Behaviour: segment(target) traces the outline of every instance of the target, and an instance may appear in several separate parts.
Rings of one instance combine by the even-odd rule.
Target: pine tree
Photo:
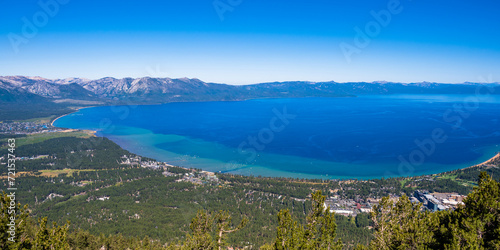
[[[436,237],[439,238],[440,244],[438,247],[445,248],[459,249],[464,248],[489,249],[500,249],[500,183],[494,180],[485,172],[481,172],[478,183],[478,187],[474,188],[474,191],[469,194],[464,201],[464,206],[460,207],[451,213],[443,215],[441,221],[441,228]]]
[[[226,239],[227,234],[237,231],[244,227],[247,224],[248,220],[245,216],[237,227],[232,227],[232,218],[228,211],[221,210],[215,213],[211,213],[201,210],[200,210],[192,220],[190,227],[192,231],[192,235],[186,235],[186,242],[183,244],[178,244],[180,249],[192,249],[209,250],[214,249],[221,250],[222,248],[227,246]],[[175,249],[178,247],[171,245],[170,248]],[[213,235],[215,235],[215,240],[213,240]]]
[[[291,215],[288,209],[284,209],[286,210],[281,210],[278,214],[278,223],[277,234],[276,239],[273,246],[265,246],[269,249],[276,249],[280,250],[291,249],[301,249],[304,244],[304,229],[298,222],[293,220]]]
[[[392,202],[389,197],[383,198],[379,205],[375,206],[371,215],[374,223],[375,233],[375,238],[370,244],[370,249],[500,249],[500,183],[494,180],[484,172],[481,172],[478,185],[466,198],[463,206],[459,206],[455,211],[442,211],[431,213],[427,211],[422,211],[421,203],[413,204],[405,195],[396,202]]]
[[[192,235],[186,235],[186,241],[184,245],[183,249],[191,249],[208,250],[215,249],[215,245],[212,239],[211,233],[213,226],[214,219],[209,213],[202,210],[199,210],[196,215],[192,220],[190,226],[191,231],[192,229]]]
[[[32,229],[29,220],[29,215],[28,206],[26,205],[22,207],[20,203],[15,203],[15,196],[11,194],[10,195],[2,191],[0,198],[0,249],[31,249],[31,239],[29,236]]]
[[[374,225],[375,231],[375,237],[370,244],[370,249],[418,249],[431,247],[435,241],[433,231],[438,228],[439,222],[436,216],[428,211],[422,211],[422,203],[412,203],[406,195],[402,195],[395,204],[389,197],[385,197],[380,201],[379,205],[374,206],[371,215]]]
[[[69,227],[69,223],[62,226],[58,226],[54,221],[52,229],[47,227],[47,217],[38,220],[39,224],[39,228],[34,241],[33,248],[36,249],[46,250],[61,249],[69,249],[69,244],[67,240],[67,232]]]
[[[260,249],[309,249],[313,250],[318,249],[341,249],[343,245],[341,239],[335,240],[336,236],[336,226],[334,214],[325,207],[326,196],[321,195],[321,191],[318,191],[312,194],[312,208],[306,219],[306,225],[301,225],[292,219],[290,212],[287,210],[281,210],[278,215],[278,220],[279,224],[277,230],[277,236],[273,245],[265,245]]]
[[[217,243],[216,243],[218,250],[220,250],[226,246],[226,240],[225,236],[226,234],[234,232],[243,228],[247,224],[248,220],[245,216],[237,227],[231,227],[231,216],[228,211],[222,211],[222,210],[218,212],[213,216],[215,221],[217,230],[216,229],[217,237],[216,235]]]

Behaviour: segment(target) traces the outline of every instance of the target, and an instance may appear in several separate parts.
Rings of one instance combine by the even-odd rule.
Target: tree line
[[[405,195],[393,202],[389,197],[385,197],[372,211],[371,218],[375,230],[374,237],[368,245],[357,245],[358,249],[500,249],[500,183],[484,172],[479,177],[478,186],[464,199],[464,205],[453,211],[441,211],[432,213],[423,209],[420,203],[412,203]],[[26,206],[16,205],[18,213],[16,220],[18,239],[14,243],[8,240],[8,210],[10,199],[5,192],[0,198],[0,248],[5,249],[96,249],[101,248],[110,249],[223,249],[228,246],[227,239],[234,233],[243,229],[248,224],[248,219],[244,217],[234,224],[230,213],[222,210],[211,212],[199,210],[191,221],[188,231],[182,240],[165,245],[148,237],[141,238],[125,237],[119,235],[103,236],[105,235],[93,236],[83,229],[68,233],[69,224],[47,226],[47,218],[42,218],[35,222]],[[325,196],[318,190],[311,195],[311,203],[305,221],[296,220],[289,209],[281,209],[277,215],[278,224],[273,242],[262,245],[259,249],[342,249],[346,245],[337,235],[337,226],[334,214],[324,207]]]

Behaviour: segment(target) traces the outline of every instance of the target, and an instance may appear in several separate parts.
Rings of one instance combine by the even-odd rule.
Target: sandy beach
[[[471,168],[478,167],[486,165],[494,165],[494,162],[500,160],[500,152],[496,152],[498,153],[493,157],[484,162],[465,168],[466,169]]]
[[[51,126],[55,127],[54,124],[55,121],[60,118],[77,112],[80,110],[88,108],[96,107],[97,106],[93,106],[89,107],[80,107],[75,109],[75,111],[70,113],[59,116],[53,120],[51,122]],[[87,133],[92,136],[96,136],[97,131],[93,130],[80,130]],[[59,132],[73,132],[78,130],[72,129],[68,129]]]
[[[58,119],[64,116],[71,114],[70,112],[69,114],[67,114],[59,116],[53,120],[51,122],[51,126],[55,127],[54,126],[54,124],[53,123]],[[73,111],[72,113],[74,113]]]
[[[97,107],[95,106],[90,106],[88,107],[79,107],[74,109],[76,110],[72,112],[67,114],[62,115],[57,117],[53,120],[51,122],[51,126],[55,127],[54,126],[54,122],[58,119],[65,116],[78,112],[79,110],[88,108]]]

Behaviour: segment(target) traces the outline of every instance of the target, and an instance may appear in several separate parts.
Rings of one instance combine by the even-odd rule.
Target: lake
[[[284,177],[336,179],[352,178],[365,179],[385,177],[431,174],[467,167],[484,161],[494,156],[500,149],[500,96],[430,95],[381,95],[338,98],[261,99],[233,102],[213,102],[171,103],[159,105],[121,106],[87,108],[60,118],[53,122],[55,126],[68,128],[97,130],[97,135],[107,137],[131,152],[179,166],[199,168],[210,171],[259,176],[280,176]]]

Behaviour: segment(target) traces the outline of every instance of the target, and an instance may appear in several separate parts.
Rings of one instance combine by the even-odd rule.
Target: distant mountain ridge
[[[180,101],[232,101],[259,98],[273,98],[318,97],[340,97],[370,94],[376,95],[387,94],[475,94],[479,86],[488,87],[488,92],[492,94],[500,94],[500,83],[485,84],[474,83],[450,84],[423,82],[419,83],[397,83],[381,81],[377,82],[358,82],[338,83],[333,81],[325,82],[292,81],[263,83],[248,85],[233,85],[204,82],[198,79],[180,78],[176,79],[170,78],[154,78],[150,77],[134,78],[124,78],[120,79],[109,77],[94,80],[79,78],[55,79],[49,79],[38,77],[16,76],[2,76],[0,80],[0,102],[62,102],[69,100],[91,101],[110,104],[119,104],[124,102],[145,103],[160,103]]]

